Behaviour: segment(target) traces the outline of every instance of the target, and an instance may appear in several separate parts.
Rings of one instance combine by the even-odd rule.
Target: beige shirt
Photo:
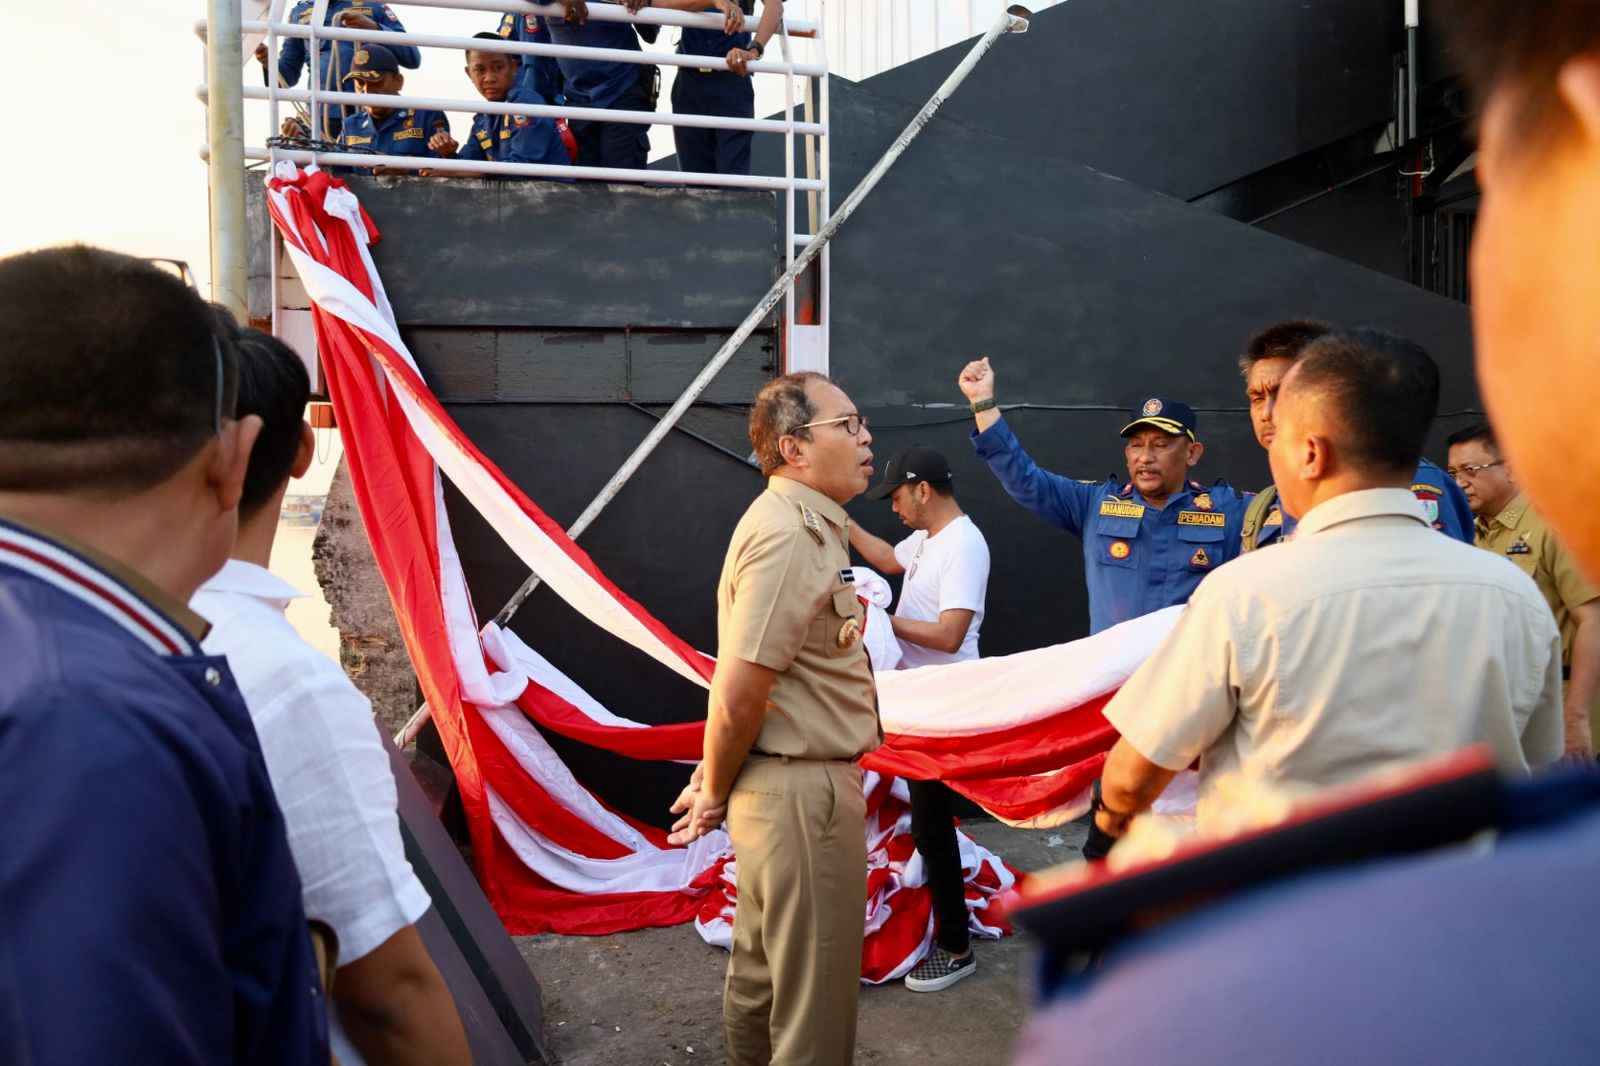
[[[718,587],[718,658],[735,657],[778,671],[756,751],[819,760],[852,759],[877,747],[881,740],[874,683],[862,636],[866,611],[843,573],[850,565],[847,536],[848,518],[841,505],[791,478],[773,477],[739,522],[729,546]]]
[[[1198,587],[1173,632],[1112,699],[1104,714],[1139,753],[1167,769],[1180,770],[1201,759],[1200,822],[1207,823],[1209,784],[1230,771],[1274,783],[1326,787],[1481,741],[1491,745],[1505,769],[1522,771],[1556,761],[1563,747],[1559,636],[1548,608],[1531,581],[1509,562],[1432,531],[1416,498],[1404,488],[1345,493],[1310,510],[1289,542],[1269,552],[1250,553],[1216,570]]]
[[[1579,571],[1574,561],[1523,495],[1519,495],[1493,519],[1476,521],[1476,544],[1507,559],[1532,578],[1554,615],[1561,635],[1563,663],[1570,664],[1572,641],[1577,628],[1569,610],[1595,599],[1600,593]]]

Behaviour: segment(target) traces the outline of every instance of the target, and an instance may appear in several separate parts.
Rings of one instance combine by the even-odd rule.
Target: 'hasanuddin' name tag
[[[1107,499],[1102,501],[1099,511],[1100,516],[1104,516],[1142,519],[1145,509],[1143,505]]]

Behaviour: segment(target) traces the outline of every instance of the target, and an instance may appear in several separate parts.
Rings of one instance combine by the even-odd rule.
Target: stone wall
[[[330,487],[313,547],[314,570],[331,610],[331,621],[340,633],[340,661],[347,674],[372,703],[377,720],[385,733],[393,736],[414,713],[419,701],[414,675],[385,586],[380,575],[353,494],[346,463],[342,460]]]

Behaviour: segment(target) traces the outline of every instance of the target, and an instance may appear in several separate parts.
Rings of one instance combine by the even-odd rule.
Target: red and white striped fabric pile
[[[283,163],[268,181],[268,207],[311,299],[320,358],[344,440],[353,489],[420,683],[458,780],[482,886],[511,931],[599,934],[694,920],[709,943],[728,943],[737,871],[724,833],[713,833],[684,849],[667,846],[663,831],[611,810],[580,782],[547,742],[539,727],[631,759],[695,761],[699,756],[704,722],[648,726],[609,711],[512,633],[478,625],[445,511],[441,478],[446,476],[550,589],[601,629],[688,680],[706,687],[714,665],[608,580],[591,559],[467,439],[423,381],[401,338],[368,249],[378,232],[351,192],[319,170]],[[911,844],[904,789],[891,776],[940,779],[1013,825],[1052,826],[1077,815],[1115,734],[1099,713],[1106,700],[1169,630],[1176,608],[1081,641],[1006,657],[878,675],[886,745],[865,760],[869,801],[869,893],[863,979],[881,982],[907,971],[926,949],[931,923],[929,900]],[[994,937],[1005,929],[983,911],[1014,879],[1003,862],[962,835],[974,931]]]

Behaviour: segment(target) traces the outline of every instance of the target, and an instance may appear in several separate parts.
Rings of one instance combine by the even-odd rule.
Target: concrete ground
[[[691,925],[596,938],[544,935],[515,939],[542,986],[550,1049],[566,1066],[687,1066],[722,1063],[721,992],[727,954],[704,943]],[[1025,1014],[1032,953],[1024,935],[997,942],[977,941],[977,973],[941,993],[909,993],[900,982],[862,989],[856,1063],[880,1066],[902,1063],[1003,1064]],[[1082,823],[1045,831],[1018,831],[991,820],[968,819],[963,828],[1018,870],[1032,871],[1077,857],[1085,834]]]

